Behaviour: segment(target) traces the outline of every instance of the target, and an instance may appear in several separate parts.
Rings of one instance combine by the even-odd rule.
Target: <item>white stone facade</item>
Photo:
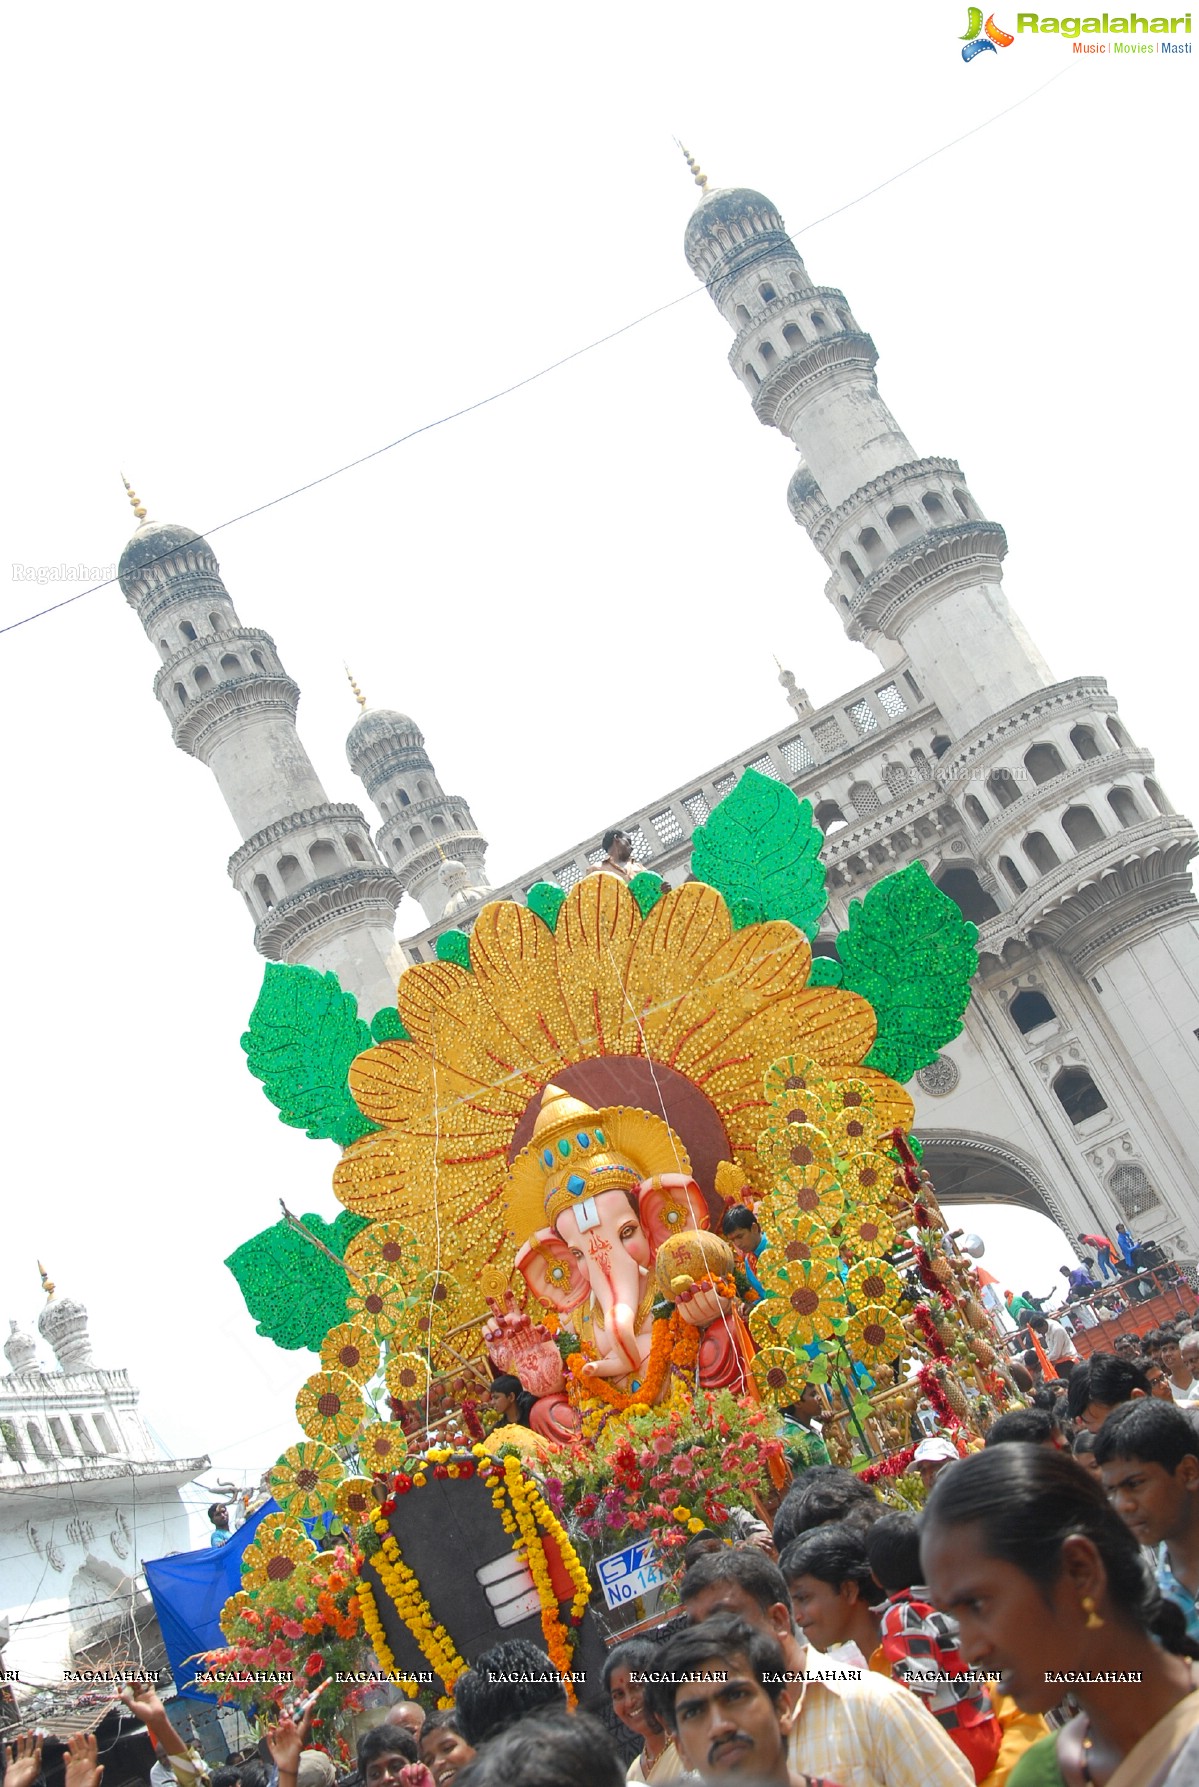
[[[3,1667],[18,1674],[17,1693],[58,1682],[79,1651],[103,1641],[120,1652],[125,1638],[135,1662],[134,1619],[149,1603],[142,1575],[143,1561],[190,1548],[188,1515],[179,1490],[207,1467],[207,1458],[163,1459],[138,1410],[138,1395],[125,1370],[100,1369],[92,1362],[85,1309],[73,1300],[50,1297],[37,1325],[55,1364],[44,1363],[36,1340],[11,1321],[4,1351],[9,1371],[0,1377],[0,1627],[8,1625]]]

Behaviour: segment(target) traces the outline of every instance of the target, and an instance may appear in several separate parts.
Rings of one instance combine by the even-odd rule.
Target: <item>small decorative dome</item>
[[[37,1370],[37,1347],[33,1336],[20,1330],[16,1321],[9,1319],[10,1334],[3,1348],[4,1355],[12,1372],[16,1374]]]
[[[122,589],[127,596],[131,595],[130,582],[148,565],[167,556],[178,548],[191,548],[195,553],[206,555],[211,562],[215,574],[217,567],[216,558],[209,543],[193,529],[177,524],[145,521],[125,546],[118,565],[118,575]]]
[[[816,498],[821,494],[819,484],[808,466],[801,462],[793,474],[788,484],[787,497],[788,505],[793,514]]]
[[[449,918],[477,905],[490,890],[486,888],[471,886],[469,871],[464,864],[454,859],[448,859],[443,863],[440,873],[441,882],[448,895],[447,901],[442,913],[442,918]]]
[[[391,740],[421,747],[425,741],[416,723],[410,716],[388,709],[365,708],[354,723],[346,739],[346,754],[351,768],[356,770],[364,755],[372,746]]]
[[[38,1329],[44,1340],[49,1344],[62,1371],[67,1374],[90,1369],[93,1363],[88,1327],[88,1313],[86,1307],[76,1300],[52,1295],[38,1317]]]
[[[688,262],[697,278],[708,279],[717,264],[724,261],[721,272],[731,271],[740,256],[757,258],[767,246],[774,247],[798,260],[798,254],[786,233],[783,221],[774,203],[758,191],[738,188],[708,192],[690,218],[685,230],[684,249]]]

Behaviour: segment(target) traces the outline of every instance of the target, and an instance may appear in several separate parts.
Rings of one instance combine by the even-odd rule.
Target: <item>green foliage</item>
[[[251,1074],[263,1082],[263,1090],[285,1124],[305,1130],[311,1139],[331,1139],[344,1147],[377,1127],[358,1110],[348,1088],[348,1068],[355,1057],[371,1045],[371,1029],[358,1017],[356,999],[343,991],[334,973],[321,973],[308,967],[270,963],[265,971],[262,989],[241,1042]]]
[[[378,1043],[388,1040],[411,1040],[396,1007],[386,1007],[379,1010],[371,1020],[370,1029],[374,1041]]]
[[[965,920],[956,904],[933,883],[922,863],[916,862],[877,883],[861,901],[851,901],[847,928],[836,939],[842,966],[841,985],[870,1001],[878,1017],[878,1037],[865,1062],[903,1083],[935,1059],[940,1049],[961,1032],[963,1015],[970,997],[969,983],[977,968],[977,927]]]
[[[641,870],[629,881],[629,889],[638,905],[643,918],[647,916],[654,906],[662,896],[664,885],[663,878],[650,871]]]
[[[813,958],[808,981],[809,987],[824,986],[841,986],[843,977],[843,965],[837,960],[829,957],[819,956]]]
[[[249,1312],[257,1324],[257,1333],[286,1350],[306,1349],[318,1353],[327,1329],[344,1319],[348,1284],[346,1271],[296,1232],[284,1219],[241,1244],[225,1261],[238,1283]],[[340,1259],[353,1236],[366,1226],[366,1219],[345,1210],[331,1224],[311,1213],[300,1218],[302,1225]]]
[[[826,904],[825,873],[819,852],[824,838],[813,822],[811,803],[798,798],[789,787],[748,768],[736,785],[692,836],[692,874],[722,892],[738,929],[751,922],[785,918],[813,939]]]
[[[554,883],[538,882],[531,887],[526,898],[527,906],[547,927],[551,932],[555,931],[559,914],[566,897],[562,889]]]
[[[435,941],[435,954],[438,960],[455,964],[467,971],[471,971],[470,958],[470,942],[468,934],[458,929],[451,929],[441,934]]]

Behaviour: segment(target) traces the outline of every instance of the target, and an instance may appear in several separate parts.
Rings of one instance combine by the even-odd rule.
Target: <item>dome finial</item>
[[[676,143],[684,157],[690,170],[694,182],[706,196],[709,183],[708,176],[702,172],[697,161],[679,140],[675,138]]]
[[[56,1288],[53,1282],[49,1278],[42,1262],[38,1260],[38,1270],[40,1275],[42,1286],[48,1299],[53,1298]]]
[[[347,665],[344,666],[348,680],[361,710],[365,710],[367,705],[366,699]]]
[[[133,488],[122,472],[121,477],[131,505],[140,524],[147,518],[147,512]]]

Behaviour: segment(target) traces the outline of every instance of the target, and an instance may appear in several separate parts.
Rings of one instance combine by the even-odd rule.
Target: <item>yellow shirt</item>
[[[853,1787],[974,1787],[973,1771],[960,1750],[910,1690],[879,1674],[855,1671],[808,1646],[804,1666],[807,1671],[830,1672],[850,1679],[805,1679],[791,1734],[788,1758],[790,1768]]]

